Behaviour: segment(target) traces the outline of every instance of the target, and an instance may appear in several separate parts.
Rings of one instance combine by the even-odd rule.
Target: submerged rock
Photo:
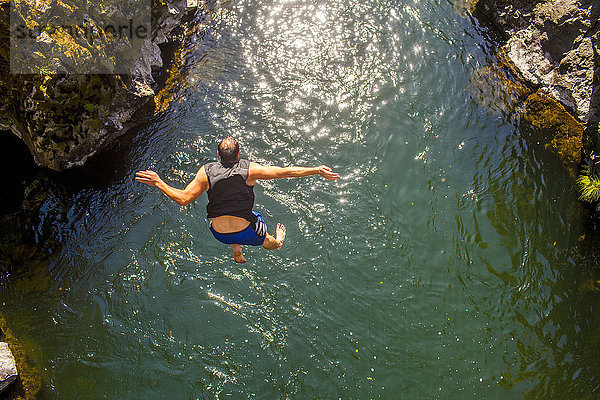
[[[3,342],[0,342],[0,395],[12,384],[18,379],[18,374],[14,357],[13,356],[7,343]]]
[[[542,92],[539,91],[529,96],[525,102],[526,107],[525,110],[524,119],[536,128],[536,132],[542,137],[546,148],[550,148],[559,155],[564,162],[579,164],[581,160],[581,153],[584,124],[578,121],[560,104]]]
[[[502,113],[511,113],[533,92],[530,88],[516,80],[511,78],[502,64],[495,64],[480,68],[472,74],[468,90],[471,97],[476,100],[479,104],[492,111]]]

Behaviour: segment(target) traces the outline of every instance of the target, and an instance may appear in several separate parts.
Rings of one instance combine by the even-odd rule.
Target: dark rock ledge
[[[32,74],[10,74],[10,47],[9,4],[8,0],[0,0],[0,130],[10,131],[26,144],[37,165],[59,171],[84,164],[88,158],[135,124],[136,116],[151,110],[157,84],[153,76],[165,64],[161,47],[180,38],[187,22],[197,12],[201,12],[198,7],[188,7],[186,0],[154,0],[152,6],[152,29],[129,73],[124,75],[104,74],[59,74],[49,64],[48,73]],[[50,37],[44,31],[36,40],[47,46],[53,56],[22,61],[39,63],[47,61],[76,67],[78,57],[96,57],[102,59],[113,57],[110,46],[105,42],[91,44],[70,36]],[[14,4],[21,9],[25,24],[35,26],[37,17],[44,13],[63,14],[77,10],[81,3],[74,0],[44,0],[33,2],[13,0]],[[86,21],[99,29],[100,22]]]

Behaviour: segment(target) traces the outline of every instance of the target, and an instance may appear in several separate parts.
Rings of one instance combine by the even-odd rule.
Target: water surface
[[[594,398],[599,387],[597,299],[592,263],[579,255],[587,249],[577,240],[586,232],[582,212],[573,192],[573,179],[556,158],[531,138],[514,113],[480,104],[472,86],[474,73],[494,61],[485,31],[452,2],[427,0],[346,2],[341,0],[322,1],[240,0],[217,5],[185,40],[181,78],[165,108],[122,142],[116,154],[97,158],[65,195],[66,210],[52,196],[43,207],[40,224],[49,224],[63,245],[47,266],[14,275],[0,294],[4,310],[47,384],[41,398],[380,398],[439,399]],[[329,165],[343,176],[335,183],[317,177],[264,182],[256,186],[257,210],[263,214],[273,235],[276,222],[286,224],[288,235],[282,252],[246,248],[247,265],[234,264],[228,247],[212,239],[205,218],[206,196],[184,209],[132,177],[136,170],[151,168],[176,187],[184,187],[202,164],[216,159],[217,140],[230,133],[240,140],[243,158],[274,165]]]

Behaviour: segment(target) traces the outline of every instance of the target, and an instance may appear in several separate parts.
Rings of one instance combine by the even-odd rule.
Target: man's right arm
[[[140,182],[145,183],[151,186],[155,186],[161,190],[166,195],[181,206],[185,206],[195,200],[205,191],[209,188],[208,180],[203,166],[198,171],[194,179],[183,190],[171,187],[167,184],[154,172],[149,170],[139,171],[136,174],[136,180]]]
[[[304,177],[314,175],[320,175],[329,180],[337,180],[340,176],[336,173],[332,172],[331,168],[324,165],[317,167],[290,167],[264,166],[250,161],[249,170],[249,174],[247,180],[248,185],[253,185],[258,180],[265,180],[285,178]]]

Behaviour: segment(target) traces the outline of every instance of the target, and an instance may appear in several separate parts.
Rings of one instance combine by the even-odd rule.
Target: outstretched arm
[[[249,170],[249,175],[246,182],[250,185],[253,185],[256,181],[261,179],[264,180],[284,178],[304,177],[314,175],[320,175],[329,180],[336,180],[339,178],[339,174],[332,172],[331,168],[324,165],[317,167],[290,167],[264,166],[250,161]]]
[[[138,171],[135,178],[138,181],[149,185],[158,187],[162,192],[181,206],[185,206],[198,198],[204,191],[208,189],[208,180],[203,167],[200,168],[195,177],[183,190],[171,187],[162,181],[158,174],[150,170]]]

